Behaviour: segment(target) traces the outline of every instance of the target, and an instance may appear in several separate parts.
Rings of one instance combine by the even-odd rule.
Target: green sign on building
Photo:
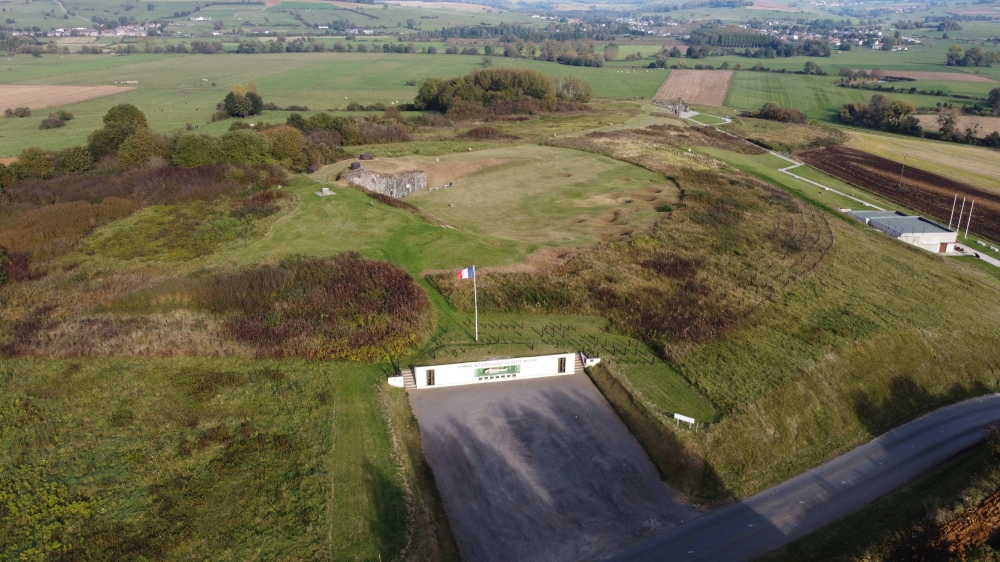
[[[475,369],[475,375],[477,378],[481,377],[507,375],[517,375],[520,371],[520,365],[509,365],[507,366],[480,368]]]

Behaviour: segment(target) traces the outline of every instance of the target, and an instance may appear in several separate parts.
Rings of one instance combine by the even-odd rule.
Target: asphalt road
[[[740,502],[711,512],[624,550],[608,559],[615,562],[634,561],[717,561],[732,562],[753,560],[860,510],[869,504],[903,486],[926,471],[983,441],[986,436],[983,428],[1000,423],[1000,393],[969,400],[939,409],[891,431],[870,442],[801,475]]]

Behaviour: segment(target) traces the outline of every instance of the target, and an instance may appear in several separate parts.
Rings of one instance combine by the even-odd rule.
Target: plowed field
[[[714,106],[723,106],[733,72],[729,70],[716,70],[712,71],[700,70],[673,70],[654,96],[656,101],[664,101],[681,98],[690,104],[696,104]]]
[[[993,240],[1000,240],[1000,196],[911,166],[902,167],[899,163],[845,147],[839,146],[800,153],[799,158],[807,163],[848,182],[918,210],[947,224],[956,193],[960,204],[963,196],[976,201],[971,231],[975,231]]]

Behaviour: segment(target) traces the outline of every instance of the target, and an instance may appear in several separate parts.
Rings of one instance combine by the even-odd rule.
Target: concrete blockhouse
[[[899,240],[935,253],[946,253],[955,251],[954,245],[957,241],[957,232],[921,216],[909,216],[897,211],[848,211],[850,216]]]
[[[341,172],[337,178],[347,180],[351,185],[399,199],[412,192],[427,189],[427,173],[419,170],[402,171],[391,173],[380,173],[371,171],[361,166],[355,167],[352,164],[351,169]]]

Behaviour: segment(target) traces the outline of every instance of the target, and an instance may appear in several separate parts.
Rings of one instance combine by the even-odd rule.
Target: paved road
[[[984,440],[984,428],[1000,423],[1000,393],[969,400],[937,410],[891,431],[880,437],[819,467],[740,502],[714,511],[627,549],[607,559],[614,562],[649,561],[684,562],[695,561],[732,562],[753,560],[853,513],[901,487],[923,473]]]

